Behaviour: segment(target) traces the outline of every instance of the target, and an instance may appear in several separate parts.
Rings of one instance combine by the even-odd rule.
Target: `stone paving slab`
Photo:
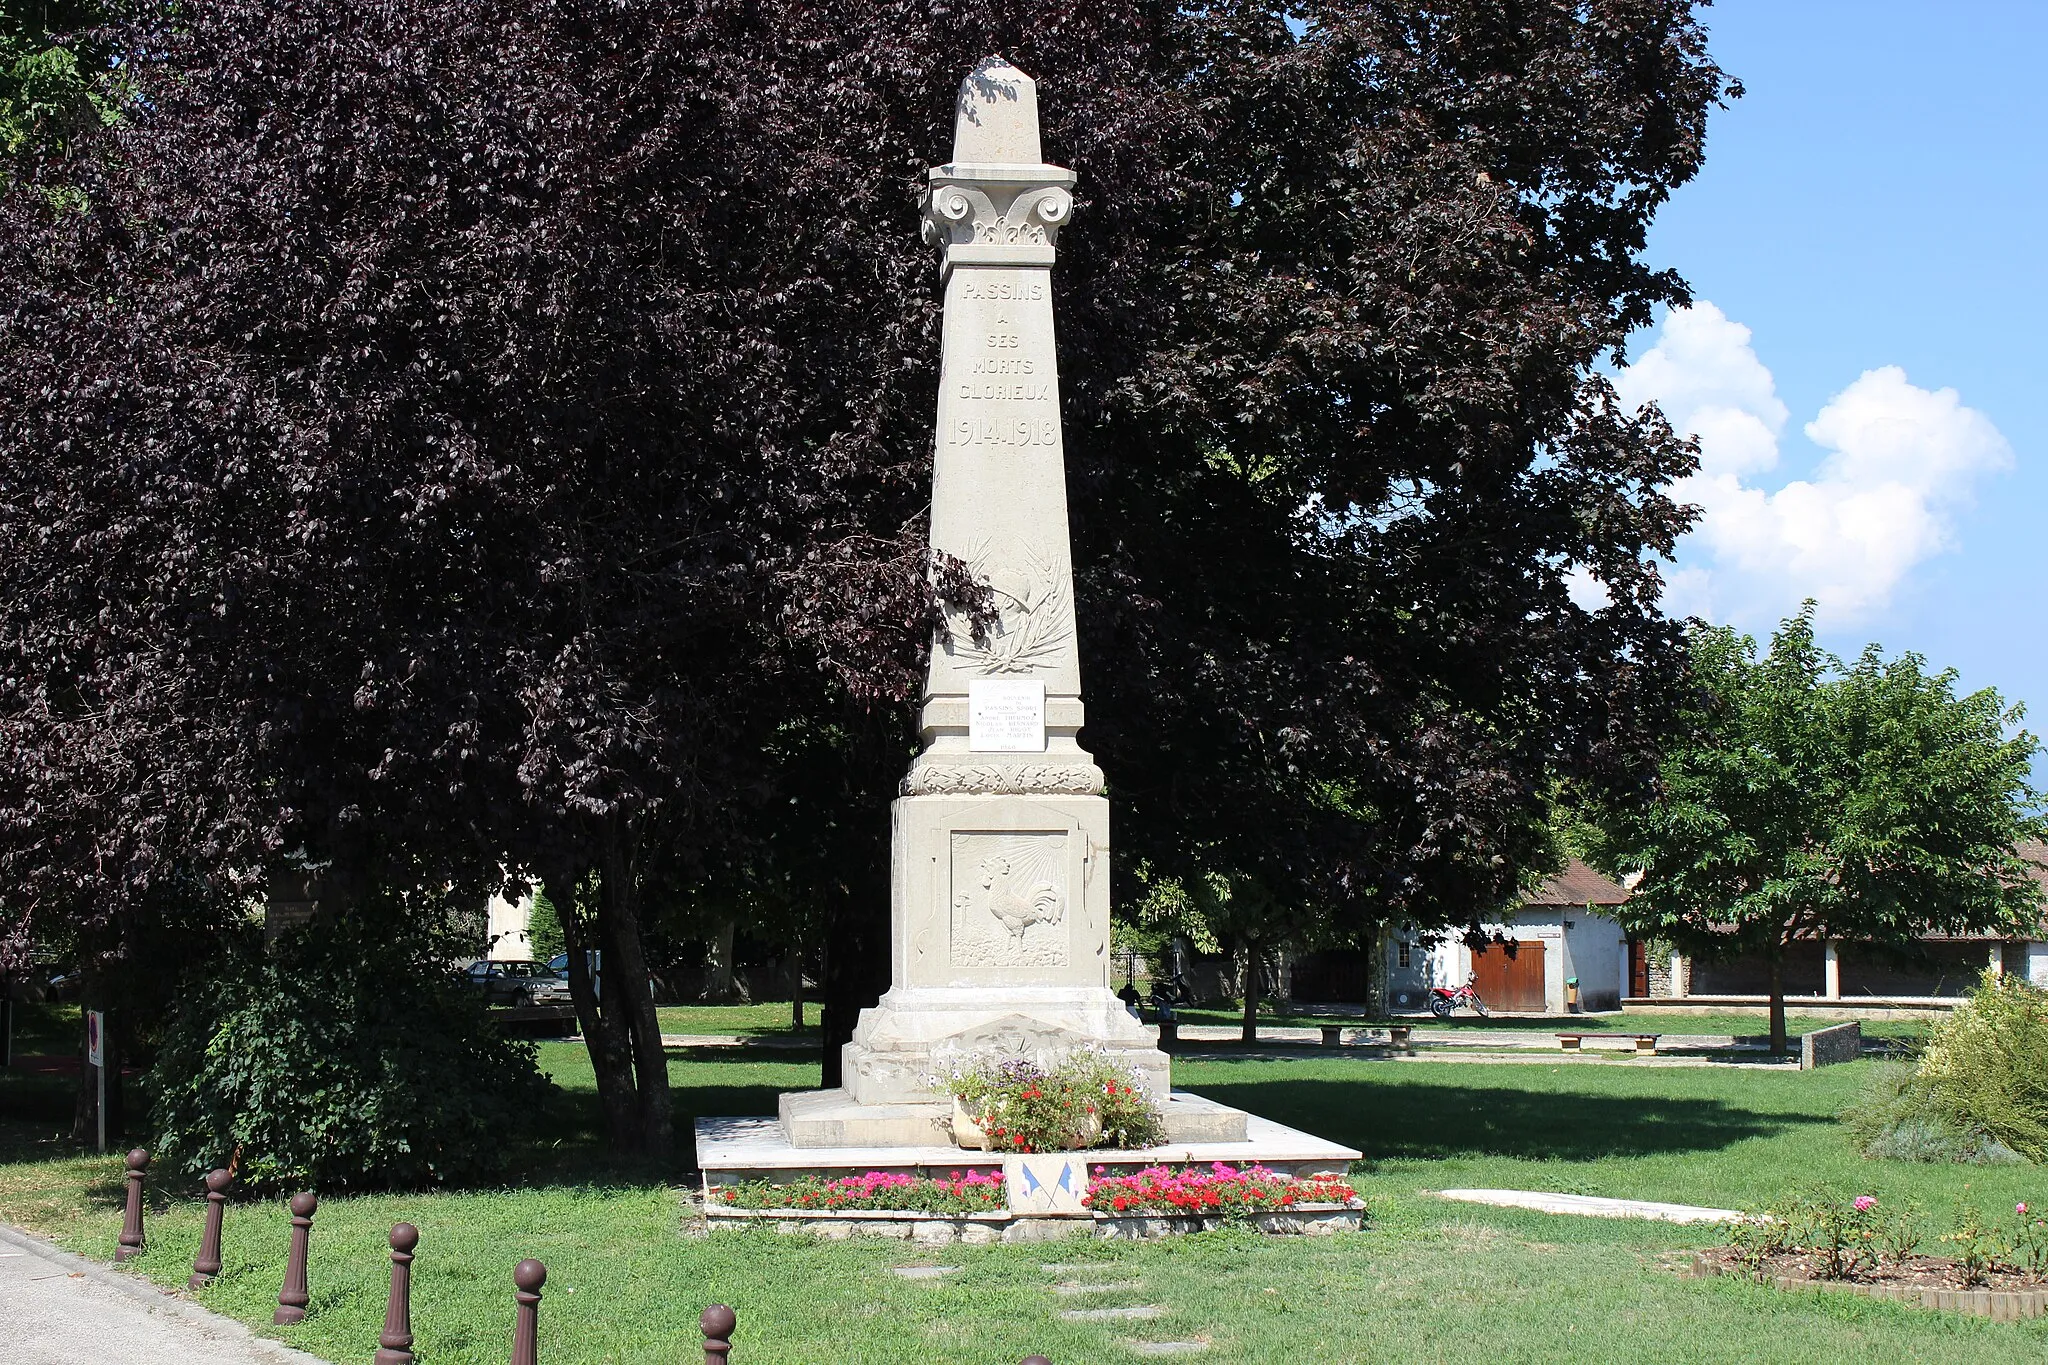
[[[1566,1194],[1495,1189],[1449,1189],[1436,1192],[1442,1198],[1499,1207],[1521,1208],[1557,1214],[1613,1218],[1632,1218],[1679,1223],[1719,1223],[1743,1221],[1744,1215],[1738,1211],[1689,1205]]]
[[[0,1225],[0,1361],[6,1365],[325,1365],[319,1358],[255,1335],[245,1325],[163,1291],[141,1277],[71,1254],[19,1229]]]

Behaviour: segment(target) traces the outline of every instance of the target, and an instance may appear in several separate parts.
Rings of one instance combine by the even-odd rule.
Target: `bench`
[[[1624,1041],[1631,1041],[1638,1055],[1655,1055],[1661,1034],[1653,1033],[1613,1033],[1581,1032],[1556,1034],[1562,1051],[1571,1052],[1582,1051],[1582,1041],[1588,1039]]]
[[[1388,1030],[1390,1048],[1407,1052],[1412,1055],[1415,1051],[1412,1026],[1404,1025],[1389,1025]]]

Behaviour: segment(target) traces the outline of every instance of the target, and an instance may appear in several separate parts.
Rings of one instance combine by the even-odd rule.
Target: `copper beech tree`
[[[0,207],[0,897],[15,948],[61,927],[112,956],[166,886],[225,906],[306,869],[343,906],[356,887],[466,894],[528,872],[591,895],[556,898],[569,946],[603,948],[604,971],[571,980],[614,1140],[659,1150],[673,1126],[640,929],[658,902],[774,876],[781,904],[808,897],[826,926],[828,1045],[875,994],[887,920],[886,809],[904,765],[937,597],[974,601],[972,580],[923,551],[937,350],[938,278],[915,212],[923,169],[944,156],[960,74],[998,51],[1039,78],[1048,154],[1080,177],[1055,279],[1090,743],[1111,779],[1120,855],[1165,875],[1238,874],[1336,924],[1466,921],[1507,894],[1543,837],[1536,797],[1563,776],[1619,788],[1637,781],[1684,662],[1655,568],[1688,520],[1662,491],[1694,458],[1655,414],[1622,412],[1594,366],[1684,286],[1640,260],[1650,215],[1700,164],[1706,114],[1729,89],[1685,0],[1288,4],[878,4],[202,0],[117,8],[109,34],[133,93],[121,119],[25,172]],[[1578,568],[1606,601],[1583,608],[1566,591]]]

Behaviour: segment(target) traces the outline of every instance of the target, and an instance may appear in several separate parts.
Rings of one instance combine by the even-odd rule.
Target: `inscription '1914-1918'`
[[[1034,446],[1058,446],[1060,439],[1059,421],[1054,418],[1041,420],[957,419],[950,424],[948,443],[955,446],[984,445],[1019,447]]]

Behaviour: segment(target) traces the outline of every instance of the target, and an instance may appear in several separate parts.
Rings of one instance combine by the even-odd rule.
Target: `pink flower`
[[[1855,1209],[1861,1213],[1875,1207],[1878,1201],[1873,1196],[1863,1195],[1855,1198],[1853,1202]]]
[[[2025,1202],[2021,1202],[2016,1205],[2016,1214],[2023,1216],[2028,1212],[2028,1206]]]

